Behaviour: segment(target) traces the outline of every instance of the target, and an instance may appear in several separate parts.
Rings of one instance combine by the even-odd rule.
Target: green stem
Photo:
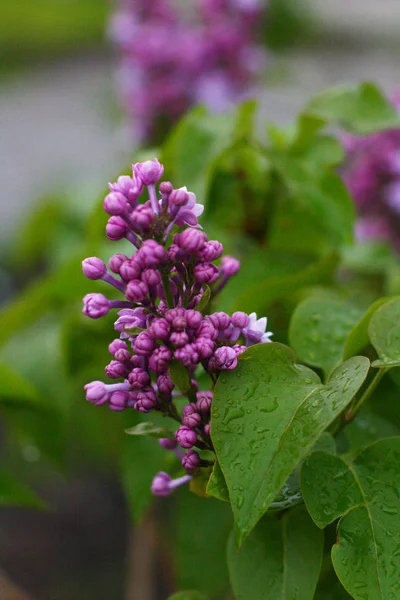
[[[381,379],[384,375],[389,369],[387,368],[383,368],[379,369],[377,373],[371,382],[358,401],[357,402],[356,398],[353,404],[345,414],[345,424],[351,422],[365,402],[366,402],[376,388]]]
[[[174,307],[172,295],[169,278],[168,277],[165,273],[162,273],[161,276],[162,277],[162,281],[166,296],[167,304],[169,308],[173,308]]]

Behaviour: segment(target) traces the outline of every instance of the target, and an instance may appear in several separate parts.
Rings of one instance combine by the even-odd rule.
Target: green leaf
[[[392,367],[400,365],[400,297],[396,297],[383,305],[374,313],[370,321],[368,329],[370,340],[377,352],[380,360],[373,363],[373,366],[382,367]]]
[[[174,439],[174,435],[172,431],[166,428],[160,427],[153,423],[149,422],[144,422],[132,427],[125,430],[128,435],[139,436],[145,436],[150,437],[154,439],[160,439],[165,438]]]
[[[349,333],[361,317],[362,311],[346,302],[326,298],[310,298],[299,304],[292,316],[289,331],[289,338],[290,344],[296,352],[300,361],[312,366],[321,368],[327,376],[342,360],[346,341]]]
[[[288,479],[270,506],[269,511],[275,511],[285,510],[301,502],[300,469],[301,468],[297,467],[289,476]],[[222,501],[230,502],[229,493],[225,479],[221,469],[217,460],[215,464],[208,483],[207,490],[208,494]],[[312,451],[318,449],[333,453],[336,451],[334,438],[328,433],[324,432],[312,449]]]
[[[369,360],[364,357],[356,357],[344,363],[334,371],[326,385],[322,385],[314,372],[295,364],[295,355],[291,349],[280,344],[271,343],[253,346],[242,354],[235,370],[221,374],[216,385],[213,399],[211,433],[216,453],[229,490],[236,526],[238,545],[247,536],[270,505],[295,467],[309,451],[324,431],[351,400],[363,382],[369,370]]]
[[[323,119],[328,123],[338,123],[348,130],[362,135],[366,135],[378,130],[399,127],[400,119],[393,105],[374,84],[366,82],[356,87],[337,86],[322,92],[313,98],[306,108],[306,113]]]
[[[191,382],[188,370],[181,361],[174,359],[170,365],[170,375],[173,382],[179,389],[180,391],[184,393],[191,389]]]
[[[215,461],[213,469],[207,487],[207,494],[214,497],[219,500],[227,502],[230,502],[229,496],[229,492],[227,487],[225,479],[218,461]]]
[[[169,597],[168,600],[207,600],[207,597],[201,593],[196,591],[190,590],[192,591],[187,591],[179,592]]]
[[[1,468],[0,469],[0,505],[4,506],[11,505],[45,509],[46,504],[31,490],[22,484],[8,472]]]
[[[342,515],[338,525],[337,542],[332,549],[332,559],[335,570],[342,584],[355,600],[384,600],[397,597],[399,588],[400,556],[399,494],[400,482],[399,462],[400,458],[400,436],[377,441],[359,454],[353,462],[346,462],[343,458],[320,452],[312,453],[305,462],[302,471],[302,488],[307,507],[316,524],[323,527]]]
[[[258,103],[254,100],[248,100],[239,105],[236,114],[235,135],[236,139],[240,140],[240,139],[252,136],[254,130],[256,114],[258,109]]]
[[[373,303],[359,321],[354,326],[348,334],[344,347],[343,358],[345,360],[359,353],[369,344],[368,328],[372,317],[378,308],[379,308],[389,300],[386,298],[380,298]]]
[[[238,554],[235,546],[234,535],[231,535],[228,544],[228,562],[232,587],[237,600],[294,600],[312,600],[320,572],[323,548],[323,534],[313,524],[306,510],[302,508],[289,511],[280,519],[269,516],[263,518],[245,542]]]

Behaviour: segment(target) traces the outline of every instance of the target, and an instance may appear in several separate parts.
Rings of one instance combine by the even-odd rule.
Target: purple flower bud
[[[147,331],[143,331],[136,338],[134,342],[133,347],[135,353],[140,356],[149,356],[153,351],[155,347],[155,343],[153,339],[152,339]]]
[[[142,270],[138,262],[132,259],[128,259],[121,264],[119,272],[120,276],[126,281],[134,280],[139,278]]]
[[[144,267],[149,268],[158,267],[162,261],[164,261],[166,257],[165,251],[162,245],[158,244],[155,240],[150,239],[144,241],[138,253],[140,257],[140,260]]]
[[[232,347],[236,354],[238,356],[244,352],[247,348],[246,346],[238,344],[236,344]]]
[[[231,318],[232,324],[235,328],[239,328],[241,329],[245,327],[249,324],[249,317],[246,313],[239,311],[234,313],[233,314]]]
[[[196,394],[197,399],[196,406],[198,412],[203,415],[207,416],[209,413],[211,408],[212,400],[213,395],[211,391],[203,391]]]
[[[163,181],[165,182],[161,182],[159,186],[159,190],[161,194],[169,195],[173,191],[173,187],[172,183],[168,181]]]
[[[118,349],[114,356],[116,360],[122,362],[126,362],[130,361],[132,357],[131,352],[127,349],[120,349],[119,351]]]
[[[162,393],[167,393],[167,394],[172,392],[175,386],[170,377],[168,374],[162,374],[164,375],[159,375],[157,379],[157,384],[158,390]]]
[[[186,469],[186,471],[190,473],[194,471],[200,464],[200,457],[198,453],[196,451],[192,450],[188,450],[184,457],[183,457],[181,462],[182,466]]]
[[[182,424],[192,429],[193,429],[199,426],[201,421],[201,417],[197,410],[196,404],[192,403],[183,407],[182,412]]]
[[[125,295],[128,300],[135,303],[144,301],[149,291],[148,287],[145,283],[138,279],[130,280],[126,288]]]
[[[122,194],[118,192],[110,192],[105,198],[103,203],[104,211],[111,215],[116,216],[124,214],[127,210],[127,198]]]
[[[111,410],[119,412],[125,410],[128,406],[130,396],[128,392],[124,391],[118,391],[111,394],[109,400],[109,407]]]
[[[172,479],[167,473],[163,472],[159,472],[153,479],[151,489],[153,495],[161,497],[168,497],[173,490],[169,488]]]
[[[175,206],[181,207],[187,205],[189,201],[190,197],[188,193],[183,189],[175,189],[177,190],[173,190],[170,194],[170,203],[174,205]]]
[[[199,328],[202,322],[203,318],[201,312],[194,310],[187,310],[185,316],[188,328],[195,329],[195,330]]]
[[[226,313],[222,312],[217,312],[209,316],[209,318],[215,328],[221,331],[227,329],[231,323],[231,319],[230,318]]]
[[[202,260],[206,262],[211,262],[220,258],[223,252],[223,247],[221,243],[215,240],[211,240],[205,244],[205,245],[198,254],[198,257]]]
[[[126,222],[122,218],[118,216],[112,216],[108,221],[106,228],[106,234],[109,239],[113,241],[117,241],[124,238],[128,230],[128,226]]]
[[[240,262],[236,259],[230,256],[226,256],[222,258],[221,267],[222,270],[224,274],[228,277],[229,277],[233,276],[237,274],[240,268]]]
[[[206,424],[204,427],[204,432],[208,437],[210,434],[210,424]]]
[[[178,239],[176,243],[186,252],[196,252],[202,249],[207,241],[207,237],[204,232],[191,228],[189,228],[180,233]]]
[[[164,346],[155,349],[149,359],[149,368],[156,373],[160,374],[164,373],[168,370],[170,362],[172,359],[172,355],[170,350]]]
[[[138,175],[146,186],[156,184],[162,176],[165,168],[161,165],[157,159],[156,159],[134,164],[133,169],[134,173]]]
[[[170,337],[170,342],[175,348],[179,348],[184,346],[185,345],[189,342],[189,338],[187,334],[183,331],[179,331],[172,333]]]
[[[197,440],[197,435],[193,430],[186,426],[181,426],[175,433],[175,437],[179,445],[184,448],[192,448],[196,444]]]
[[[142,272],[141,276],[141,280],[145,283],[150,287],[154,287],[160,284],[161,282],[161,277],[159,271],[158,271],[154,269],[147,269]]]
[[[160,318],[155,318],[152,322],[150,327],[148,331],[149,335],[154,339],[162,340],[164,341],[168,339],[170,331],[170,326],[166,319]]]
[[[176,316],[172,322],[172,327],[178,332],[183,332],[187,326],[187,322],[185,317],[183,316]]]
[[[84,307],[82,313],[91,318],[96,319],[107,315],[111,307],[110,301],[103,295],[98,293],[91,293],[86,295],[83,299]]]
[[[188,367],[196,365],[199,361],[199,355],[195,344],[187,344],[181,348],[177,349],[174,353],[174,357],[182,362],[184,366]]]
[[[166,450],[174,451],[177,446],[177,444],[176,440],[168,438],[160,438],[159,441],[160,446]]]
[[[149,382],[150,378],[149,374],[144,370],[140,368],[134,368],[128,376],[128,380],[132,387],[141,389],[147,386]]]
[[[82,263],[82,269],[84,274],[88,279],[95,280],[101,279],[107,271],[106,266],[103,261],[96,257],[91,257],[86,259]]]
[[[194,268],[194,277],[197,282],[201,284],[207,284],[211,285],[213,283],[218,279],[219,275],[219,269],[214,265],[210,263],[199,263]]]
[[[172,324],[176,318],[180,317],[185,318],[186,313],[185,309],[181,308],[182,307],[178,307],[176,308],[170,309],[166,311],[165,316],[165,317],[168,321],[168,322]]]
[[[109,396],[106,385],[100,381],[94,381],[85,385],[84,388],[86,392],[86,400],[96,405],[101,405],[105,404],[108,400]]]
[[[134,203],[142,191],[143,187],[143,184],[140,178],[139,178],[134,174],[132,178],[126,175],[118,177],[117,183],[110,183],[109,186],[110,191],[114,192],[118,192],[122,194],[127,198],[130,203]]]
[[[234,349],[228,346],[222,346],[216,350],[214,357],[215,359],[215,364],[218,369],[225,370],[232,370],[236,368],[237,364],[237,358],[236,353]]]
[[[215,348],[215,343],[212,339],[204,337],[200,337],[195,341],[195,345],[200,358],[203,360],[209,358],[213,355]]]
[[[115,357],[116,352],[120,351],[118,350],[128,351],[128,347],[126,343],[123,340],[117,339],[114,340],[109,344],[108,349],[111,354]]]
[[[142,308],[138,308],[134,309],[124,309],[118,312],[119,319],[115,322],[114,327],[115,330],[121,332],[132,329],[137,328],[144,328],[146,325],[146,320],[145,315]]]
[[[184,254],[183,250],[176,244],[173,244],[168,248],[167,253],[168,259],[172,262],[177,262],[181,261],[182,257]]]
[[[148,387],[141,390],[137,393],[135,406],[135,410],[140,412],[147,413],[155,409],[157,404],[157,400],[156,395],[152,387]]]
[[[208,317],[206,317],[202,322],[197,332],[198,337],[200,338],[207,337],[215,341],[218,337],[218,332]]]
[[[108,264],[110,269],[113,273],[119,274],[120,269],[122,264],[129,258],[125,255],[118,253],[111,257]]]
[[[152,493],[157,496],[164,497],[168,496],[176,489],[180,486],[186,484],[191,480],[192,476],[188,475],[172,480],[168,474],[164,472],[159,472],[154,478],[152,484]]]
[[[105,368],[105,372],[108,377],[112,379],[118,379],[118,378],[126,376],[126,374],[127,370],[125,365],[117,360],[112,360]]]
[[[144,204],[136,207],[136,208],[130,216],[130,222],[135,230],[142,232],[148,232],[154,220],[154,214],[149,204]]]

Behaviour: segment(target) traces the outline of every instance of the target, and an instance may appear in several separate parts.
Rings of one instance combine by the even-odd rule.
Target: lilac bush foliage
[[[265,55],[255,41],[261,20],[263,5],[263,0],[197,0],[191,3],[181,3],[168,0],[121,0],[121,5],[110,23],[110,36],[118,48],[120,59],[117,84],[123,106],[128,115],[135,137],[141,140],[151,140],[163,124],[171,124],[193,104],[202,103],[214,111],[224,110],[254,95],[258,79],[265,63]]]
[[[347,157],[343,174],[343,178],[355,202],[359,217],[356,227],[356,235],[359,240],[374,239],[389,240],[400,251],[400,129],[391,129],[365,136],[355,136],[346,134],[343,139]],[[400,96],[393,100],[394,106],[400,111]]]
[[[202,459],[198,451],[213,450],[210,434],[210,414],[213,395],[212,389],[220,371],[235,369],[240,354],[250,345],[269,342],[272,334],[266,331],[267,319],[239,311],[230,316],[222,311],[203,315],[207,298],[212,299],[239,270],[239,260],[223,255],[223,247],[218,241],[209,239],[197,221],[204,207],[196,203],[195,195],[184,188],[174,189],[171,183],[165,181],[156,186],[163,173],[163,166],[156,160],[133,165],[133,176],[122,176],[109,186],[110,190],[104,201],[104,209],[110,216],[105,231],[110,240],[126,239],[133,244],[134,252],[130,256],[117,253],[110,258],[108,268],[99,258],[91,257],[82,262],[84,275],[92,280],[103,280],[123,294],[123,300],[109,299],[99,292],[85,295],[83,313],[94,320],[104,316],[112,309],[120,309],[114,327],[119,336],[108,346],[112,359],[105,369],[106,376],[117,382],[107,384],[100,381],[93,381],[85,386],[87,400],[96,405],[108,405],[112,411],[134,410],[144,413],[158,411],[179,423],[174,439],[160,439],[162,447],[176,452],[187,475],[175,480],[165,473],[156,475],[152,488],[154,494],[164,496],[191,479],[199,467],[211,464],[208,459]],[[208,375],[211,389],[205,391],[199,389],[198,376],[201,372]],[[188,380],[183,390],[176,387],[175,368]],[[179,413],[175,399],[183,396],[189,401]],[[149,199],[140,203],[146,187]]]

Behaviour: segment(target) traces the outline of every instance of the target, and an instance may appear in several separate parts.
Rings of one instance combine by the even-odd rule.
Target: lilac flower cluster
[[[163,173],[163,166],[156,160],[133,165],[133,176],[122,176],[109,186],[110,190],[104,201],[104,209],[110,216],[105,231],[110,240],[126,239],[134,246],[132,255],[116,254],[111,257],[107,266],[97,257],[86,258],[82,263],[84,275],[92,280],[103,280],[123,294],[124,300],[110,299],[98,292],[84,296],[84,315],[94,319],[105,316],[112,309],[120,309],[114,327],[119,336],[108,346],[112,359],[105,369],[106,376],[118,382],[108,384],[95,380],[85,386],[87,400],[96,405],[107,405],[114,411],[133,409],[142,413],[158,411],[180,423],[173,440],[165,439],[160,442],[165,449],[174,450],[188,475],[174,482],[165,472],[155,478],[153,488],[154,494],[165,495],[192,476],[198,468],[209,463],[201,458],[199,451],[212,448],[210,433],[210,418],[212,391],[199,391],[196,375],[198,368],[208,373],[212,387],[221,371],[235,369],[240,354],[250,345],[270,341],[271,332],[266,332],[267,319],[239,312],[230,316],[222,311],[203,315],[200,309],[205,307],[207,298],[213,298],[239,270],[239,262],[232,257],[223,256],[223,246],[217,240],[209,240],[196,220],[203,208],[186,188],[174,189],[170,182],[160,182],[158,194],[156,186]],[[185,374],[188,384],[183,391],[176,388],[172,368],[177,366]],[[187,398],[188,402],[179,413],[174,400],[179,396]],[[138,202],[147,187],[148,200]]]
[[[356,235],[360,240],[371,239],[387,239],[400,251],[400,129],[393,129],[366,136],[359,136],[345,135],[343,142],[347,153],[347,157],[343,172],[343,178],[354,201],[359,214],[359,218],[356,227]],[[400,97],[392,101],[396,108],[400,111]]]
[[[153,139],[155,134],[162,126],[173,122],[195,103],[205,104],[213,111],[225,110],[239,102],[254,95],[256,83],[265,64],[265,54],[255,42],[262,17],[264,0],[197,0],[191,3],[167,0],[126,0],[110,22],[110,36],[118,48],[120,57],[117,85],[124,109],[127,113],[136,137],[142,140]]]

